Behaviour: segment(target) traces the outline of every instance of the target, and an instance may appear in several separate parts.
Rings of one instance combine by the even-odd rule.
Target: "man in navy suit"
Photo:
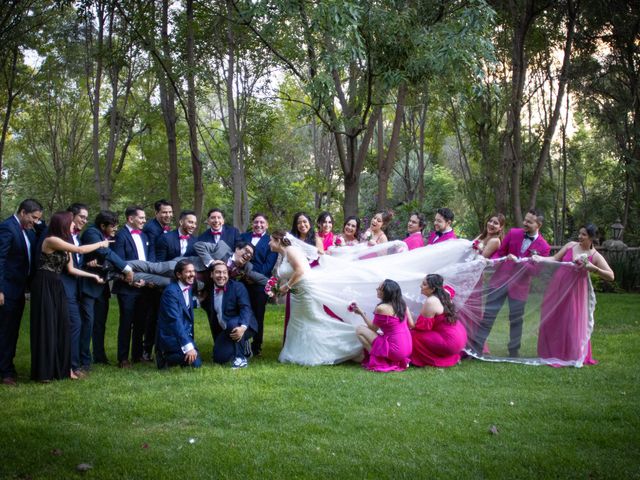
[[[195,212],[191,210],[186,210],[181,212],[178,223],[178,228],[162,236],[157,240],[156,247],[156,261],[161,262],[171,260],[180,257],[188,257],[196,254],[193,247],[197,240],[193,235],[194,232],[197,227],[197,218]]]
[[[104,341],[108,314],[110,293],[108,284],[99,284],[95,282],[81,282],[82,290],[80,308],[82,320],[82,326],[80,334],[80,361],[82,366],[90,366],[92,358],[90,346],[93,342],[93,362],[107,364],[109,363],[105,350]],[[133,282],[133,270],[114,251],[108,248],[101,248],[84,256],[83,269],[99,275],[104,275],[107,262],[112,264],[116,269],[124,274],[127,282]],[[119,222],[116,214],[108,210],[98,212],[93,225],[88,226],[81,237],[81,244],[90,244],[114,237]]]
[[[226,226],[223,212],[217,208],[212,208],[207,215],[207,224],[209,225],[209,229],[205,230],[198,238],[199,241],[217,244],[221,240],[225,242],[232,250],[234,249],[239,236],[238,228]]]
[[[25,294],[30,274],[34,272],[35,260],[35,254],[33,250],[36,244],[36,236],[33,230],[35,224],[40,221],[42,214],[42,205],[37,201],[30,198],[20,203],[16,213],[0,223],[0,377],[4,385],[16,386],[17,373],[13,360],[15,355],[21,320],[25,303]]]
[[[143,231],[147,236],[149,242],[150,250],[155,254],[157,245],[163,237],[170,233],[173,216],[173,205],[164,199],[154,202],[155,218],[145,224]],[[157,317],[161,291],[157,289],[150,289],[145,292],[148,300],[149,309],[146,314],[145,323],[145,330],[143,340],[143,352],[142,359],[150,362],[155,342]]]
[[[261,213],[254,213],[252,220],[252,231],[244,233],[240,235],[240,240],[245,242],[250,243],[254,246],[254,253],[251,262],[253,266],[253,271],[257,272],[269,278],[277,260],[277,253],[271,251],[269,247],[268,222],[267,216]],[[252,309],[258,325],[258,330],[252,340],[252,351],[255,356],[260,355],[262,347],[263,340],[264,318],[266,306],[269,298],[264,291],[264,285],[261,283],[246,282],[247,289],[249,294]]]
[[[210,302],[208,306],[209,322],[214,338],[213,361],[222,364],[232,361],[232,368],[245,368],[248,364],[248,359],[251,355],[251,348],[249,340],[257,330],[257,324],[254,318],[246,288],[242,283],[229,279],[229,274],[227,266],[223,261],[215,262],[211,276],[214,282],[214,289],[210,296]]]
[[[194,322],[192,288],[196,274],[194,266],[189,260],[181,260],[177,262],[174,272],[175,280],[169,286],[165,288],[161,296],[157,328],[157,336],[156,359],[157,365],[160,369],[177,365],[185,367],[190,366],[196,368],[201,366],[201,359],[194,340]]]
[[[120,280],[115,280],[113,287],[113,293],[117,294],[120,314],[118,333],[118,360],[120,368],[130,368],[129,351],[131,346],[131,356],[133,362],[143,361],[143,339],[149,307],[149,292],[139,287],[144,286],[144,281],[130,285]],[[147,236],[142,230],[146,222],[146,216],[144,210],[138,206],[130,206],[125,210],[126,224],[117,234],[112,248],[117,255],[125,261],[134,260],[154,261],[155,256]]]

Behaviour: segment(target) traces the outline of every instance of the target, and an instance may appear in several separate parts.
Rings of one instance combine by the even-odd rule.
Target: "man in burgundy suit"
[[[436,213],[434,221],[434,231],[431,231],[427,242],[427,246],[443,242],[449,240],[457,238],[452,228],[452,223],[454,219],[454,214],[449,208],[439,208]]]
[[[524,312],[532,276],[537,273],[537,266],[530,264],[518,264],[516,260],[534,255],[549,256],[550,247],[539,232],[541,226],[543,222],[543,215],[535,210],[531,210],[526,213],[522,229],[518,228],[511,229],[502,242],[498,250],[498,257],[508,256],[507,260],[498,266],[489,283],[490,289],[487,299],[483,318],[479,326],[476,336],[471,341],[471,345],[475,352],[480,353],[506,297],[509,303],[510,340],[508,346],[509,357],[518,357],[521,341]],[[517,273],[519,279],[509,282]]]

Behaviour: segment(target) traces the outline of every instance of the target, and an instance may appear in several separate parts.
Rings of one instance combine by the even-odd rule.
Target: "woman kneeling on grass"
[[[413,351],[411,357],[411,364],[420,367],[428,366],[441,367],[449,367],[459,363],[461,356],[461,352],[467,342],[467,335],[464,325],[456,319],[454,306],[452,300],[454,293],[444,288],[442,275],[430,274],[425,277],[421,285],[421,293],[427,297],[422,307],[414,328],[411,333],[413,344]]]
[[[356,328],[356,333],[365,350],[362,366],[370,370],[383,372],[394,371],[402,371],[407,369],[411,352],[411,337],[408,324],[410,313],[402,297],[401,289],[397,282],[387,279],[377,287],[377,296],[382,301],[375,307],[373,323],[369,320],[364,312],[355,303],[351,307],[352,311],[362,317],[366,325],[361,325]],[[378,334],[378,329],[382,329],[382,334]]]

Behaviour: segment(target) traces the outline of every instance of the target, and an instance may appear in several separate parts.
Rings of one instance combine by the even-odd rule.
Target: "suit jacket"
[[[171,260],[178,257],[185,256],[186,257],[195,255],[195,251],[193,247],[197,240],[194,236],[190,235],[187,241],[187,248],[185,254],[181,256],[180,249],[180,243],[179,232],[177,229],[162,235],[157,240],[155,246],[155,254],[157,262],[161,262]]]
[[[194,249],[201,263],[195,264],[196,270],[200,271],[204,270],[209,263],[214,260],[219,260],[227,262],[234,252],[224,241],[220,241],[216,244],[205,242],[195,242]],[[264,286],[268,280],[268,277],[254,270],[251,262],[247,262],[240,270],[240,274],[232,279],[241,280]]]
[[[269,241],[270,237],[268,233],[265,233],[255,246],[254,255],[251,261],[253,268],[253,270],[267,277],[271,277],[278,256],[277,253],[271,251],[269,247]],[[240,240],[251,244],[252,236],[252,232],[245,232],[240,235]]]
[[[222,301],[222,312],[223,318],[227,326],[233,328],[243,325],[251,328],[254,332],[258,332],[258,326],[252,311],[248,293],[246,287],[240,282],[229,280],[226,286]],[[209,297],[207,310],[210,316],[210,323],[215,326],[219,325],[217,313],[214,307],[214,295],[213,291]]]
[[[106,262],[113,264],[117,270],[122,271],[127,265],[125,261],[116,254],[114,250],[102,247],[93,252],[83,255],[84,265],[83,269],[92,273],[100,275],[104,273],[101,268],[97,268],[87,267],[86,264],[93,260],[97,260],[99,265],[105,265]],[[81,244],[85,245],[100,242],[105,238],[99,228],[94,225],[89,225],[81,235]],[[82,293],[91,297],[96,298],[101,295],[105,286],[89,279],[85,279],[86,281],[81,281],[81,287]]]
[[[192,303],[188,307],[185,303],[182,291],[180,285],[174,281],[165,288],[161,296],[158,314],[157,329],[157,348],[163,352],[182,352],[182,347],[192,342],[195,348],[194,333],[194,316]]]
[[[511,283],[508,288],[508,293],[511,298],[523,301],[527,299],[531,280],[531,277],[537,274],[539,270],[539,266],[530,263],[520,264],[510,261],[505,261],[498,266],[489,284],[494,288],[504,285],[509,278],[517,274],[522,276],[519,280]],[[540,233],[523,254],[521,249],[524,238],[524,230],[521,228],[513,228],[507,234],[503,240],[496,254],[497,258],[512,254],[519,258],[531,257],[535,253],[541,256],[548,256],[550,251],[550,247]]]
[[[137,250],[132,236],[127,227],[125,226],[118,231],[115,237],[115,241],[110,248],[123,260],[139,260]],[[112,291],[117,294],[121,294],[136,295],[140,294],[140,289],[129,285],[121,280],[115,280]],[[143,231],[140,235],[145,253],[147,261],[152,262],[156,259],[153,251],[150,247],[150,242],[146,234]]]
[[[424,238],[423,237],[422,232],[416,232],[404,238],[404,241],[407,245],[409,250],[411,250],[425,246]]]
[[[155,256],[156,246],[158,242],[162,236],[168,234],[161,225],[156,218],[155,218],[148,222],[147,222],[143,228],[143,233],[146,235],[149,242],[150,250],[154,252]]]
[[[223,225],[222,232],[218,241],[223,240],[230,248],[235,249],[236,243],[239,239],[240,234],[237,228]],[[214,243],[215,241],[209,227],[196,239],[200,242]]]
[[[452,230],[445,233],[439,237],[437,235],[435,231],[431,231],[426,245],[430,245],[444,242],[445,241],[453,239],[457,239],[456,233]]]
[[[22,230],[20,224],[13,215],[0,223],[0,290],[7,298],[18,299],[23,296],[28,284],[29,274],[35,271],[36,260],[35,257],[36,236],[34,230],[25,230],[26,234],[31,246],[31,265],[29,262],[29,254]]]

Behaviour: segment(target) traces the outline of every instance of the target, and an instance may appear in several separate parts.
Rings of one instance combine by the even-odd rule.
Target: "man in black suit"
[[[255,250],[251,263],[254,271],[261,274],[267,278],[271,277],[273,269],[277,260],[277,253],[271,251],[269,247],[268,221],[267,216],[261,213],[255,213],[252,219],[252,231],[240,234],[240,241],[251,243]],[[255,356],[260,355],[263,341],[264,318],[268,297],[264,290],[265,284],[250,282],[246,282],[253,312],[258,325],[258,330],[252,341],[252,351]]]
[[[210,227],[202,233],[198,238],[198,241],[216,244],[220,241],[224,241],[233,250],[239,237],[239,233],[238,228],[226,226],[223,212],[217,208],[212,208],[207,214],[207,223]]]
[[[148,238],[150,251],[154,253],[155,257],[156,248],[161,239],[170,233],[173,216],[173,205],[164,199],[154,202],[155,218],[145,224],[143,231]],[[143,338],[143,350],[142,359],[145,361],[151,361],[152,354],[155,343],[158,308],[160,300],[161,290],[157,289],[147,289],[145,293],[148,300],[149,309],[146,313],[145,324],[145,330]]]
[[[15,355],[21,320],[25,303],[25,293],[30,275],[34,272],[35,254],[33,250],[37,241],[34,231],[34,225],[39,222],[42,216],[42,205],[37,201],[30,198],[20,203],[16,213],[0,223],[0,377],[4,385],[16,386],[17,373],[13,360]]]
[[[195,212],[191,210],[186,210],[181,212],[178,223],[178,228],[159,238],[156,244],[156,261],[161,262],[174,259],[180,257],[189,257],[196,254],[193,247],[197,240],[193,235],[197,226],[197,218]]]
[[[213,291],[210,296],[210,302],[207,309],[209,316],[209,321],[214,341],[213,358],[214,362],[222,364],[232,361],[232,368],[245,368],[248,364],[248,359],[251,355],[251,351],[249,339],[254,335],[257,329],[257,324],[252,312],[247,291],[242,283],[229,279],[229,273],[225,263],[221,261],[215,263],[211,274],[214,284]]]
[[[82,291],[80,307],[82,319],[82,326],[80,334],[80,361],[82,366],[90,366],[92,358],[90,345],[93,344],[93,362],[107,364],[109,363],[105,350],[104,341],[109,305],[110,292],[108,284],[99,284],[95,282],[82,282]],[[101,248],[84,256],[83,268],[88,271],[100,275],[104,275],[106,266],[110,264],[125,276],[125,281],[129,283],[133,281],[133,270],[114,251],[108,248]],[[119,222],[116,214],[108,210],[102,210],[96,217],[93,225],[89,225],[81,237],[81,244],[90,244],[114,237]]]
[[[129,368],[131,365],[129,361],[129,352],[131,346],[131,357],[133,362],[143,361],[143,339],[149,307],[149,300],[148,291],[140,288],[145,282],[129,284],[117,279],[113,286],[113,293],[117,294],[120,314],[118,333],[118,360],[120,368]],[[155,257],[148,238],[142,230],[146,222],[146,214],[140,206],[130,206],[125,210],[126,222],[125,227],[118,231],[112,248],[117,255],[125,261],[134,260],[153,261]]]

